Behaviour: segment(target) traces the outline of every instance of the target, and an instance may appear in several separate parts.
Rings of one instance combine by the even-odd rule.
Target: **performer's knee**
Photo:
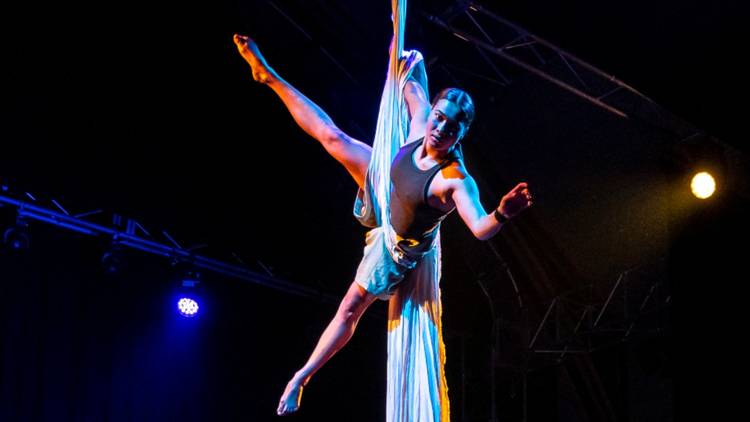
[[[367,292],[360,286],[355,284],[347,293],[341,303],[337,312],[337,317],[341,320],[348,323],[357,320],[366,306]]]

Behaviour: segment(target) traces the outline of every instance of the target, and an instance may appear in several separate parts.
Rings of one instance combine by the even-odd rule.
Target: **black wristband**
[[[499,223],[504,224],[509,220],[507,217],[505,217],[497,208],[493,211],[493,215],[494,217]]]

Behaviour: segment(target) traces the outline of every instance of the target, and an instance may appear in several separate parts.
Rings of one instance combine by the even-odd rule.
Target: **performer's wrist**
[[[508,222],[509,220],[510,219],[500,212],[498,208],[495,208],[493,212],[494,217],[500,224],[504,224]]]

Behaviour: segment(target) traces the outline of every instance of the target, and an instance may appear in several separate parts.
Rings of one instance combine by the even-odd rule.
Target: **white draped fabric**
[[[439,285],[440,275],[440,238],[439,233],[433,246],[409,273],[389,302],[387,349],[388,358],[386,422],[418,422],[449,421],[449,403],[444,369],[445,357],[441,319],[442,311]],[[399,149],[406,141],[409,128],[409,116],[402,89],[409,77],[421,84],[427,94],[427,81],[422,55],[417,51],[403,51],[406,10],[406,0],[392,0],[394,33],[385,85],[381,100],[372,155],[365,188],[358,193],[353,212],[363,225],[370,227],[383,226],[388,249],[393,251],[396,235],[390,224],[389,212],[391,163]]]

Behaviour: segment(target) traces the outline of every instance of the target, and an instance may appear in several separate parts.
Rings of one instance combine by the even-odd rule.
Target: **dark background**
[[[489,72],[471,47],[428,22],[422,14],[440,14],[453,2],[410,2],[406,48],[417,48],[427,57],[431,94],[446,86],[465,86],[477,102],[477,121],[464,144],[468,167],[477,180],[487,209],[519,181],[528,181],[536,204],[490,242],[475,241],[457,216],[443,224],[443,299],[453,420],[490,420],[492,393],[489,373],[493,318],[500,334],[494,357],[497,415],[504,420],[554,420],[664,421],[703,411],[716,418],[735,398],[722,377],[739,369],[737,326],[742,318],[742,274],[748,214],[745,62],[747,14],[740,2],[544,2],[482,3],[487,8],[624,81],[660,105],[659,120],[621,119],[508,64],[503,69],[512,79],[505,87],[471,75]],[[0,178],[6,194],[52,208],[53,198],[73,214],[99,209],[138,220],[159,242],[167,242],[161,231],[206,256],[235,263],[238,256],[249,268],[337,296],[346,292],[361,254],[364,230],[350,215],[356,186],[343,169],[297,127],[270,90],[255,83],[230,38],[235,31],[255,37],[272,66],[325,109],[350,135],[370,143],[384,76],[390,27],[388,2],[309,1],[131,2],[84,4],[15,3],[2,6],[0,125]],[[0,260],[1,319],[0,420],[271,420],[286,379],[303,363],[336,306],[217,275],[204,274],[205,311],[198,320],[180,320],[169,309],[174,276],[165,260],[133,253],[124,273],[105,277],[97,264],[107,242],[32,223],[32,248],[23,255],[4,250]],[[385,381],[385,304],[377,303],[351,342],[310,384],[297,419],[383,420]],[[606,347],[558,361],[527,352],[526,344],[556,296],[588,289],[588,299],[601,304],[623,273],[628,273],[631,298],[608,308],[614,324],[635,322],[644,334],[593,339]],[[720,191],[713,200],[699,204],[685,192],[685,179],[701,160],[718,173]],[[557,327],[575,326],[580,303],[571,299]],[[638,309],[645,299],[655,314],[628,320],[625,309]],[[553,334],[542,331],[538,342],[559,346]],[[5,225],[13,222],[13,210],[5,207],[2,216]],[[517,295],[504,263],[520,289]],[[544,70],[560,69],[553,59]]]

